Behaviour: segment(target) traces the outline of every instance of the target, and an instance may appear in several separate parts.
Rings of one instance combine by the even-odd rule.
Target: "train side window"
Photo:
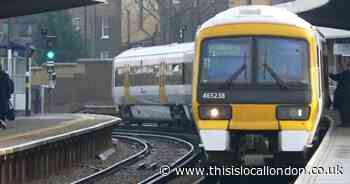
[[[173,64],[172,67],[172,71],[175,73],[180,72],[180,64]]]
[[[142,65],[138,66],[134,66],[133,69],[134,72],[130,75],[131,85],[134,86],[142,86],[153,85],[157,85],[156,75],[158,70],[153,66],[155,65]]]
[[[136,85],[135,81],[137,80],[136,73],[137,73],[136,70],[137,70],[136,66],[132,66],[130,67],[129,76],[129,80],[130,86],[134,86]]]
[[[166,84],[171,85],[175,85],[182,84],[182,77],[183,73],[182,70],[183,64],[181,63],[177,63],[175,64],[168,64],[167,66],[166,75],[167,81],[166,79]]]
[[[150,67],[149,65],[150,71],[150,76],[149,74],[150,81],[150,85],[157,85],[159,84],[159,80],[157,80],[157,74],[159,71],[159,66],[157,65],[151,65]]]
[[[158,85],[158,81],[156,79],[156,71],[157,73],[155,66],[153,65],[149,65],[147,66],[147,70],[146,77],[148,78],[148,82],[147,85]]]

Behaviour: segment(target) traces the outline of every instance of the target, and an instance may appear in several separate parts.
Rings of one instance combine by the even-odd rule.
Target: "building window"
[[[80,18],[76,18],[78,17],[74,18],[73,17],[72,22],[73,26],[76,31],[80,31]]]
[[[102,59],[109,58],[109,52],[107,51],[102,51],[100,54],[100,58]]]
[[[110,27],[108,17],[104,17],[102,18],[102,22],[101,27],[102,29],[101,34],[102,32],[101,38],[104,39],[109,39],[110,37]]]

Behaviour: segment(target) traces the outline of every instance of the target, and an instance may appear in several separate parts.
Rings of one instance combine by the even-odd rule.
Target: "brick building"
[[[68,10],[72,16],[72,21],[74,26],[76,30],[80,31],[81,35],[83,39],[83,43],[88,53],[87,57],[94,58],[110,58],[114,56],[121,51],[121,33],[121,16],[120,18],[121,10],[121,0],[109,0],[107,5],[100,5],[84,7],[77,8]]]
[[[206,0],[204,1],[198,0],[122,0],[121,23],[122,21],[121,30],[122,42],[124,47],[147,46],[161,44],[166,44],[174,42],[186,42],[193,41],[198,27],[200,25],[205,21],[219,12],[223,11],[231,7],[250,4],[259,4],[270,5],[287,2],[293,0]]]

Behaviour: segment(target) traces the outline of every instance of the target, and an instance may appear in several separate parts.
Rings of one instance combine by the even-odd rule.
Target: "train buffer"
[[[0,131],[0,184],[19,184],[48,177],[65,169],[71,168],[80,163],[82,163],[111,148],[112,148],[112,131],[119,119],[111,116],[82,114],[51,114],[49,115],[44,115],[28,117],[20,117],[12,122],[8,122],[8,129]]]
[[[337,116],[333,116],[330,127],[323,140],[319,147],[312,157],[308,163],[306,167],[307,172],[299,176],[295,183],[296,184],[346,184],[350,183],[350,127],[337,126],[340,121]]]

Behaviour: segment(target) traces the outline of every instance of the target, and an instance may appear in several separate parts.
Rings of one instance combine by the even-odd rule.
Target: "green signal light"
[[[48,51],[46,55],[48,59],[54,59],[55,55],[56,54],[52,51]]]

